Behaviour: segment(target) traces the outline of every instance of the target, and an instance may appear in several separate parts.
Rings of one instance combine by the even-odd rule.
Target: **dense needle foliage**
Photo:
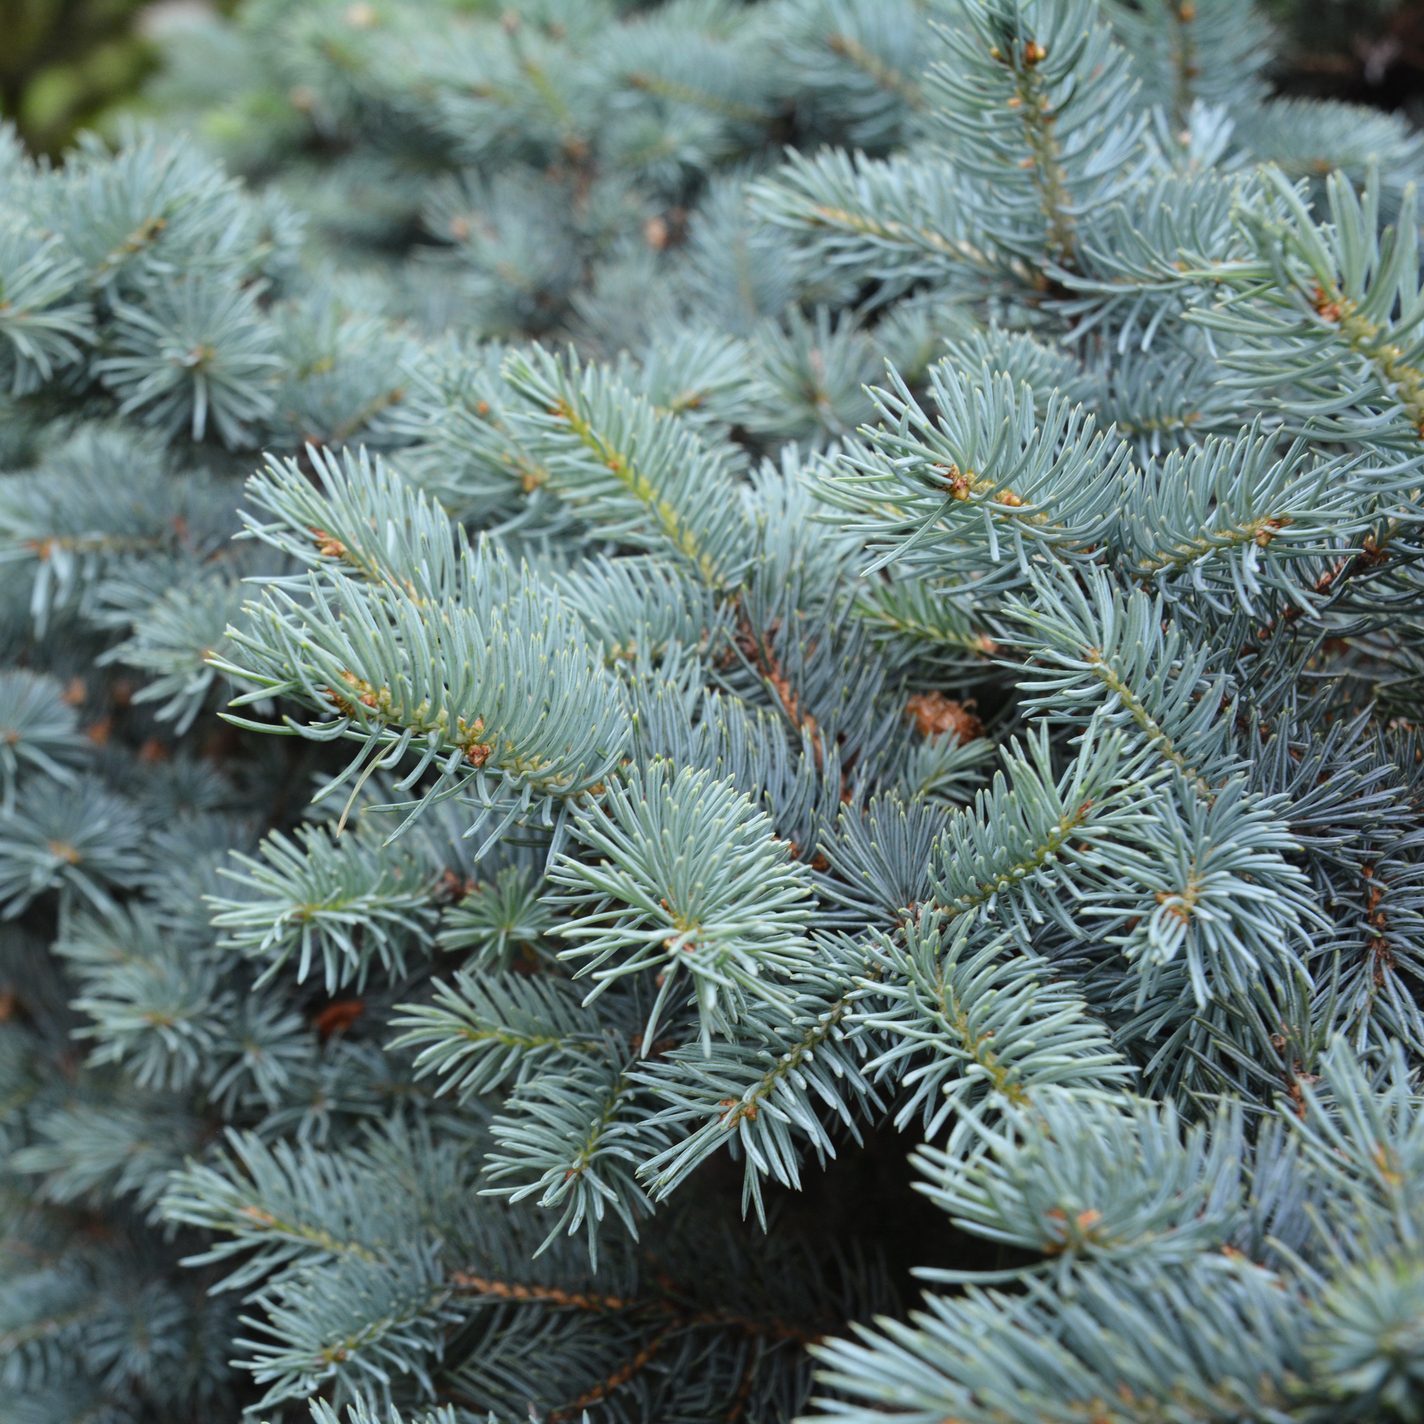
[[[1424,1420],[1424,734],[1424,302],[1416,192],[1424,145],[1388,115],[1268,96],[1269,31],[1240,0],[521,0],[256,0],[175,38],[154,127],[39,167],[7,136],[0,151],[0,1381],[14,1424],[434,1424],[848,1420],[1127,1424]]]

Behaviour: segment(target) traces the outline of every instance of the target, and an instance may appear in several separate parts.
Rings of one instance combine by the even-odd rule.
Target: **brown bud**
[[[940,735],[951,732],[961,741],[969,741],[981,737],[984,731],[982,721],[963,703],[951,699],[938,691],[913,694],[906,703],[906,716],[913,721],[918,731],[925,736]]]
[[[321,1039],[325,1040],[349,1028],[364,1011],[364,1003],[359,997],[332,1002],[313,1016],[312,1023]]]

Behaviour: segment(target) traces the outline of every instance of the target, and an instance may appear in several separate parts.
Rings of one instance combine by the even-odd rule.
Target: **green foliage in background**
[[[154,126],[38,166],[7,133],[0,162],[0,1389],[18,1424],[439,1424],[840,1420],[986,1424],[1309,1424],[1424,1420],[1424,988],[1424,335],[1416,192],[1424,143],[1400,118],[1340,103],[1270,97],[1266,25],[1239,0],[667,0],[534,0],[499,7],[410,0],[261,0],[174,32]]]
[[[13,122],[28,145],[37,151],[55,152],[71,141],[80,128],[94,124],[112,104],[134,93],[153,66],[156,56],[138,28],[147,0],[0,0],[0,116]]]

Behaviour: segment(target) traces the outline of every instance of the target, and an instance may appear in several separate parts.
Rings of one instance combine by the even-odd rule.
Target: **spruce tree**
[[[1424,544],[1424,286],[1418,252],[1419,137],[1390,115],[1270,96],[1268,29],[1240,0],[521,0],[256,0],[176,37],[148,126],[50,167],[0,147],[0,1385],[16,1424],[436,1424],[842,1420],[1291,1424],[1424,1419],[1424,999]]]

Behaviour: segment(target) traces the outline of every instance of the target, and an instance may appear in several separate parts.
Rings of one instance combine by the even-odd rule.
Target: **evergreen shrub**
[[[0,1412],[14,1424],[435,1424],[841,1420],[1034,1424],[1424,1420],[1424,733],[1424,322],[1413,131],[1389,115],[1269,96],[1269,32],[1239,0],[522,0],[253,0],[176,38],[154,128],[38,166],[7,137],[0,164]]]

